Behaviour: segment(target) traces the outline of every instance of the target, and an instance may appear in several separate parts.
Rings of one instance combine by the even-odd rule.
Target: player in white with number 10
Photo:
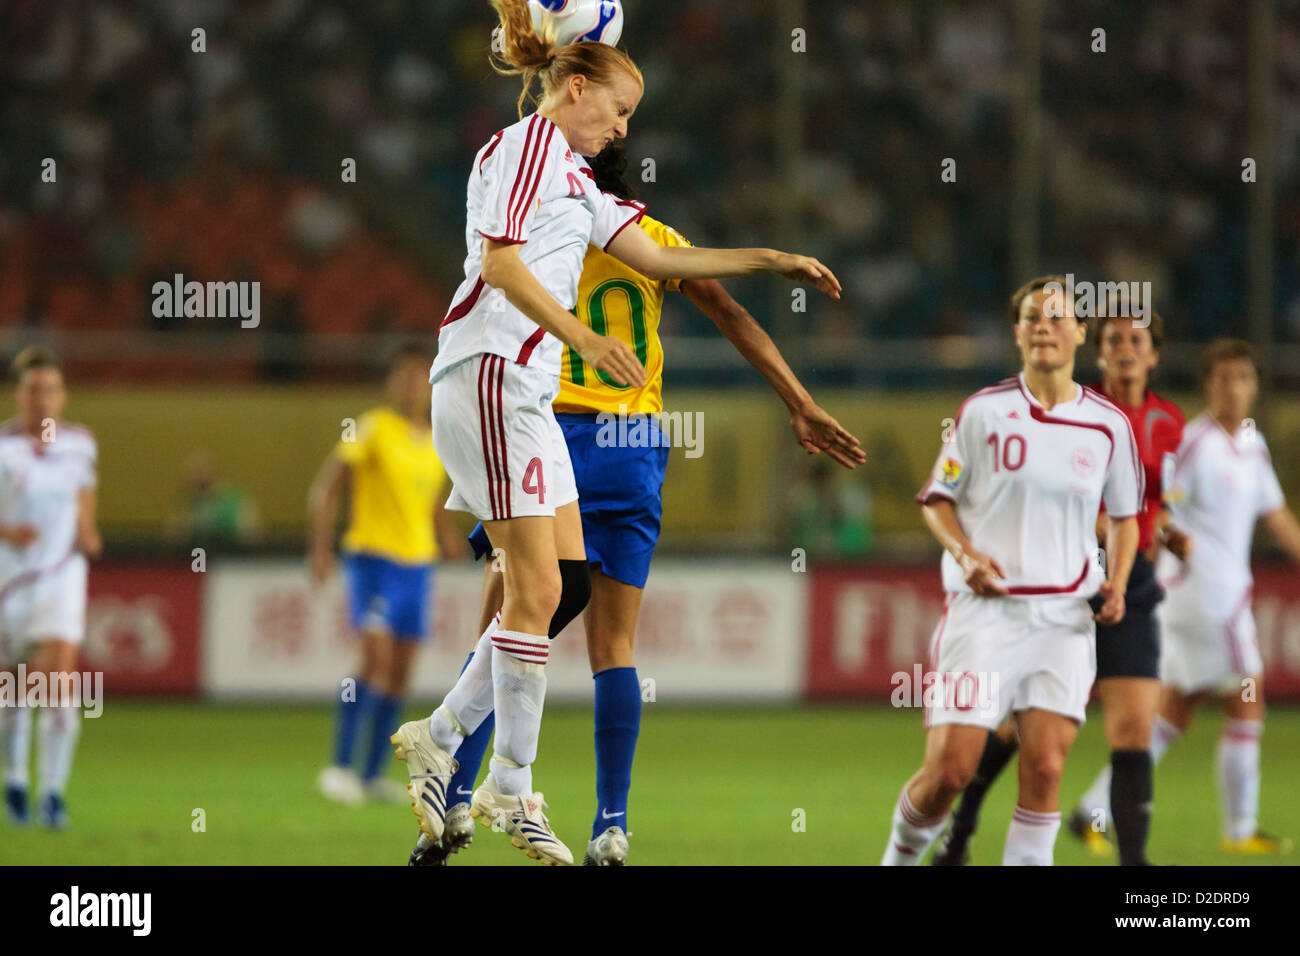
[[[44,673],[48,695],[37,726],[40,809],[43,824],[56,829],[66,825],[64,793],[80,728],[80,702],[59,698],[64,686],[57,676],[73,671],[86,629],[87,557],[97,557],[103,546],[95,523],[97,446],[89,430],[61,420],[66,394],[60,364],[53,353],[36,347],[23,350],[13,361],[18,415],[0,427],[0,666],[10,671],[23,662],[30,673]],[[32,710],[26,707],[0,707],[0,744],[4,751],[6,816],[14,824],[28,823],[28,764]]]
[[[1126,583],[1136,555],[1143,477],[1128,417],[1108,400],[1073,381],[1075,351],[1086,339],[1086,327],[1074,317],[1074,304],[1061,293],[1062,277],[1044,277],[1023,285],[1011,298],[1011,314],[1024,367],[1019,375],[973,394],[963,405],[929,482],[918,495],[927,524],[944,549],[941,578],[948,598],[929,653],[934,692],[926,707],[927,738],[923,765],[904,787],[895,809],[883,865],[918,865],[939,833],[950,806],[974,774],[988,735],[1011,713],[1020,736],[1019,795],[1003,854],[1003,865],[1051,865],[1059,820],[1059,786],[1066,757],[1081,724],[1095,672],[1095,629],[1089,598],[1098,593],[1104,599],[1095,619],[1112,625],[1123,618]],[[1103,499],[1108,519],[1106,572],[1096,558],[1096,518]]]
[[[1189,726],[1197,706],[1210,696],[1219,696],[1226,718],[1215,764],[1222,806],[1222,850],[1257,855],[1289,851],[1292,841],[1259,831],[1257,824],[1260,783],[1260,739],[1263,728],[1262,664],[1251,607],[1252,582],[1250,551],[1255,524],[1261,518],[1294,562],[1300,565],[1300,526],[1286,504],[1263,437],[1248,418],[1259,389],[1254,349],[1242,340],[1222,339],[1208,347],[1202,373],[1208,407],[1187,426],[1176,459],[1170,498],[1173,526],[1190,533],[1196,543],[1186,563],[1165,552],[1160,558],[1156,572],[1168,595],[1157,611],[1162,633],[1160,676],[1164,686],[1161,710],[1152,733],[1152,758],[1157,761]]]
[[[524,75],[518,122],[499,131],[477,152],[468,181],[465,277],[439,330],[439,353],[431,371],[433,443],[454,485],[446,507],[476,514],[503,557],[505,594],[500,619],[486,629],[459,680],[430,719],[405,723],[392,738],[410,773],[409,794],[423,833],[435,843],[442,836],[456,748],[495,707],[496,735],[489,775],[471,797],[471,815],[498,825],[518,848],[548,864],[572,864],[572,855],[550,827],[531,781],[545,693],[549,638],[583,610],[591,591],[575,481],[566,441],[550,406],[558,391],[563,346],[567,343],[590,367],[622,384],[643,387],[646,373],[627,344],[598,334],[571,314],[589,242],[652,279],[716,278],[770,271],[839,295],[839,282],[818,260],[764,249],[728,250],[661,246],[634,224],[645,208],[601,192],[585,159],[625,134],[645,88],[641,73],[628,55],[600,41],[558,46],[548,25],[539,37],[526,0],[491,0],[500,18],[500,70]],[[543,91],[537,111],[524,117],[524,105],[536,78]],[[563,575],[561,561],[579,573]]]

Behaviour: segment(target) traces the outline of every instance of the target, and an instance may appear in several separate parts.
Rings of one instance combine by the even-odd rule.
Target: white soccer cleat
[[[612,826],[589,842],[583,862],[583,866],[625,866],[629,848],[626,835],[620,826]]]
[[[362,785],[368,801],[380,803],[401,804],[408,802],[407,788],[398,782],[385,777],[378,777]]]
[[[318,777],[318,787],[322,795],[330,801],[350,806],[359,806],[366,801],[366,793],[358,777],[349,769],[337,766],[330,766],[321,771]]]
[[[446,811],[446,788],[458,765],[456,761],[433,741],[429,733],[427,719],[404,723],[389,739],[396,746],[395,755],[407,763],[409,779],[407,792],[412,810],[419,821],[421,831],[433,841],[438,842],[443,834]]]
[[[448,808],[444,822],[444,831],[441,841],[441,847],[448,853],[455,853],[469,846],[473,839],[474,831],[474,823],[469,803],[460,802]]]
[[[481,824],[506,833],[515,847],[524,850],[526,855],[547,865],[573,865],[572,853],[557,837],[543,811],[545,803],[541,792],[514,796],[506,795],[499,790],[493,776],[490,772],[483,784],[474,791],[469,811]]]

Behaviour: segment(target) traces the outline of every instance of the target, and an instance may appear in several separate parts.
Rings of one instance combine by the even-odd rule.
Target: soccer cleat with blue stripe
[[[627,837],[620,826],[612,826],[589,842],[582,866],[625,866],[628,853]]]
[[[499,790],[493,775],[489,773],[482,785],[473,792],[469,812],[480,824],[505,833],[511,838],[512,845],[546,865],[573,865],[572,853],[557,837],[543,811],[546,805],[541,792],[514,796],[506,795]]]
[[[439,747],[430,736],[427,719],[404,723],[389,739],[396,746],[395,755],[407,763],[409,781],[407,790],[413,812],[419,821],[421,831],[435,843],[442,838],[447,807],[447,787],[458,766],[454,758]]]
[[[28,809],[28,793],[26,788],[18,785],[6,785],[4,792],[5,815],[7,820],[11,825],[20,827],[28,825],[30,821]]]

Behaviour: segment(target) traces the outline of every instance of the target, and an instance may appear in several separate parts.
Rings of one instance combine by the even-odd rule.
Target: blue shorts
[[[658,429],[652,429],[647,447],[599,446],[596,438],[604,426],[597,424],[595,414],[555,414],[565,436],[573,466],[578,493],[587,558],[612,579],[643,589],[661,529],[662,487],[670,448],[658,446]],[[491,546],[480,523],[469,536],[476,558],[491,552]]]
[[[373,555],[356,553],[343,556],[348,591],[350,623],[358,631],[378,628],[386,630],[397,639],[419,641],[428,635],[433,583],[433,564],[404,565]]]

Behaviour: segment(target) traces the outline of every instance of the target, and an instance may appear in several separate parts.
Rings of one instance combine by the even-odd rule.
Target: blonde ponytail
[[[533,25],[527,0],[489,0],[498,16],[500,25],[500,52],[494,43],[491,64],[495,71],[504,75],[522,74],[525,83],[518,104],[519,117],[523,117],[525,104],[536,99],[530,94],[534,79],[554,60],[556,49],[554,26],[544,19],[544,36],[539,36]]]

